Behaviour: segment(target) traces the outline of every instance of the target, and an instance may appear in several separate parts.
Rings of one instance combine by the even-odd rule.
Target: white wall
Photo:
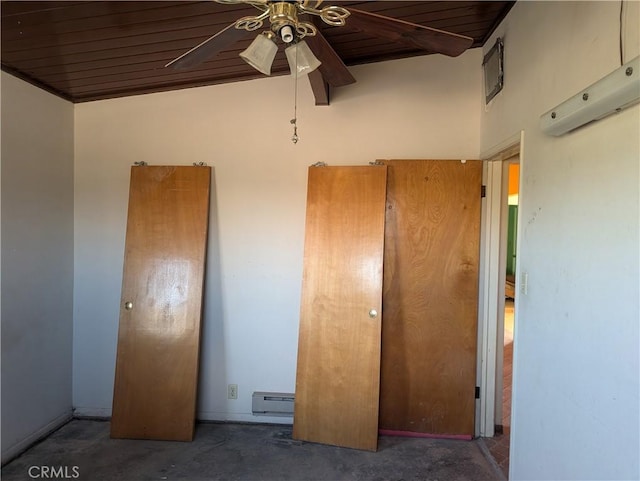
[[[298,119],[300,143],[292,145],[293,83],[289,76],[76,105],[75,141],[75,253],[74,406],[81,415],[109,415],[111,408],[130,166],[137,160],[153,164],[186,164],[203,161],[215,167],[201,365],[199,418],[265,421],[251,415],[251,393],[258,390],[294,392],[302,265],[307,167],[313,163],[362,165],[379,158],[477,158],[479,154],[479,132],[481,76],[481,52],[477,49],[455,59],[438,56],[421,57],[351,68],[358,83],[335,91],[330,107],[315,107],[306,78],[299,85]],[[227,383],[239,384],[239,400],[227,401]]]
[[[3,72],[1,77],[2,169],[1,191],[2,259],[2,317],[1,332],[2,392],[1,396],[2,456],[3,462],[71,416],[73,254],[73,105]]]
[[[528,272],[528,294],[517,296],[510,472],[510,480],[531,479],[539,480],[640,479],[639,403],[639,213],[640,106],[635,107],[559,138],[545,136],[538,127],[539,116],[619,66],[619,2],[518,2],[494,35],[505,38],[505,88],[482,115],[481,136],[483,152],[524,128],[524,154],[521,165],[519,273]],[[638,55],[639,2],[624,2],[628,9],[625,33],[625,62]],[[485,46],[485,52],[493,43],[493,38]]]

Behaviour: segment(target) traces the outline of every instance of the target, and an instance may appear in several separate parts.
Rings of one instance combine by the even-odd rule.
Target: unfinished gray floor
[[[207,481],[211,480],[266,481],[326,481],[359,480],[382,481],[454,480],[493,481],[499,477],[492,463],[486,459],[477,441],[465,441],[388,437],[380,437],[378,452],[372,453],[292,440],[290,426],[231,424],[198,424],[194,441],[190,443],[153,441],[113,440],[109,438],[109,422],[74,420],[2,468],[1,481],[31,480],[28,469],[33,466],[67,467],[67,476],[82,481],[103,481],[174,480]],[[30,472],[37,475],[38,467]]]

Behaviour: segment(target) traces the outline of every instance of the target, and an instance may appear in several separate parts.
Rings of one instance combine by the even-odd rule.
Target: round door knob
[[[376,309],[371,309],[369,312],[369,317],[371,318],[375,318],[377,317],[378,313]]]
[[[133,307],[133,303],[131,301],[127,301],[124,306],[126,310],[131,310]]]

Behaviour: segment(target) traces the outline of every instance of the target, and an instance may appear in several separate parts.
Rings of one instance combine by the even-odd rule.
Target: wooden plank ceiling
[[[257,10],[252,6],[223,4],[206,1],[1,1],[1,57],[2,69],[73,102],[80,102],[246,80],[263,76],[237,56],[250,43],[253,36],[194,68],[182,71],[163,67],[170,61],[243,16],[256,14]],[[338,4],[347,8],[351,7],[471,37],[475,40],[471,48],[481,46],[513,5],[512,1],[362,1],[326,2],[322,5]],[[428,54],[424,51],[372,37],[349,28],[348,20],[344,27],[319,26],[324,36],[347,66]],[[281,47],[272,66],[272,75],[289,74],[289,68]]]

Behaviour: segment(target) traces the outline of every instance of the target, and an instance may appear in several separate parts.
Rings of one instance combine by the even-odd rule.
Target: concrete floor
[[[187,480],[192,481],[234,480],[243,481],[340,481],[344,480],[391,481],[443,481],[454,480],[493,481],[502,477],[495,463],[484,455],[486,450],[479,441],[442,440],[421,438],[380,437],[378,452],[373,453],[291,440],[291,426],[204,423],[197,426],[195,441],[190,443],[155,441],[113,440],[109,438],[109,423],[102,421],[73,420],[1,469],[2,481],[30,480],[45,467],[53,467],[68,478],[89,481]]]

